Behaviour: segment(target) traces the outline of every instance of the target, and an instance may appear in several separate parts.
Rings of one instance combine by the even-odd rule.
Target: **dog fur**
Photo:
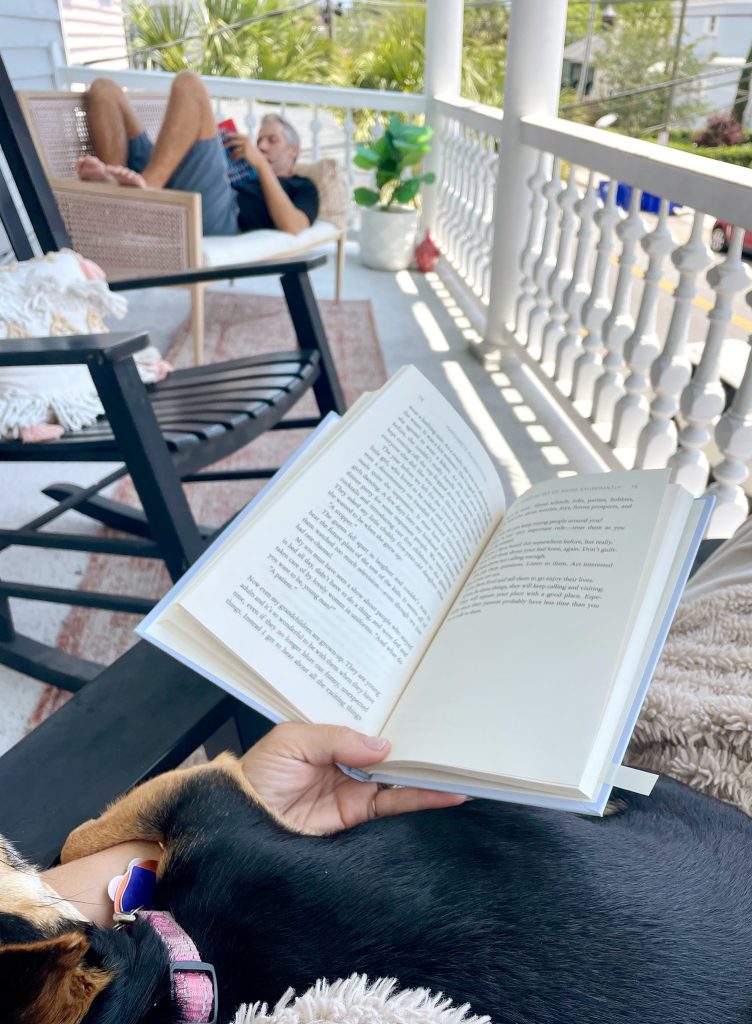
[[[72,834],[62,854],[68,860],[129,839],[152,839],[164,844],[155,906],[171,911],[218,973],[221,1022],[230,1021],[240,1002],[277,1000],[290,985],[301,992],[321,977],[344,977],[354,972],[397,977],[403,987],[426,986],[491,1017],[495,1024],[744,1024],[752,1022],[752,867],[749,854],[750,822],[741,812],[662,778],[649,798],[621,794],[625,810],[602,820],[476,800],[456,808],[375,820],[334,836],[306,836],[289,831],[255,795],[236,760],[225,754],[210,765],[169,773],[140,787]],[[149,925],[141,922],[113,932],[82,923],[66,903],[55,899],[5,843],[0,850],[0,1017],[9,1024],[169,1024],[171,1018],[164,949]]]

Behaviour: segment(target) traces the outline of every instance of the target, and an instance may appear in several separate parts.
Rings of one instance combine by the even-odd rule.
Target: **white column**
[[[491,273],[490,300],[484,344],[472,350],[480,354],[497,351],[506,344],[506,329],[514,323],[520,276],[520,260],[528,235],[530,204],[528,181],[536,171],[538,156],[536,149],[522,145],[520,118],[534,114],[557,115],[558,109],[567,0],[512,0],[507,47],[507,59],[504,92],[504,117],[501,133],[499,168],[495,206],[494,242]]]
[[[437,176],[436,184],[421,189],[422,204],[421,231],[434,231],[441,183],[438,177],[442,162],[440,149],[441,137],[438,112],[433,101],[436,96],[442,93],[460,95],[464,5],[462,0],[432,0],[426,5],[424,91],[426,99],[426,123],[435,130],[432,149],[423,162],[422,169],[424,173],[433,171]]]

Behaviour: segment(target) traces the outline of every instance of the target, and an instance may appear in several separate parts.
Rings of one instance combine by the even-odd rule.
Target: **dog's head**
[[[24,861],[0,835],[0,988],[3,1020],[9,1024],[79,1024],[87,1013],[95,997],[110,982],[109,974],[87,962],[89,943],[81,916],[43,881],[36,870]]]

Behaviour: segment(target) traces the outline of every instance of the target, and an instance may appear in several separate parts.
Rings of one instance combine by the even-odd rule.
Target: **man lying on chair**
[[[318,214],[318,194],[314,182],[293,173],[300,146],[298,134],[286,120],[272,113],[263,117],[256,144],[239,132],[224,133],[225,143],[233,159],[245,158],[257,174],[253,180],[231,184],[208,92],[198,76],[185,70],[176,75],[171,88],[166,112],[156,143],[152,144],[122,89],[110,79],[96,79],[88,90],[87,106],[89,129],[95,156],[81,157],[76,168],[81,180],[110,182],[128,187],[155,189],[168,188],[201,193],[202,199],[203,230],[205,235],[226,235],[266,228],[297,234],[312,224]]]

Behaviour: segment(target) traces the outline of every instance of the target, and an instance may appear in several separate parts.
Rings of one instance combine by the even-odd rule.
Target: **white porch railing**
[[[733,382],[724,377],[721,352],[736,296],[750,291],[752,273],[741,257],[744,229],[752,229],[752,171],[549,117],[526,117],[521,122],[522,140],[539,152],[538,167],[529,182],[529,239],[521,258],[516,322],[507,333],[508,344],[529,363],[610,467],[671,467],[674,479],[696,494],[711,492],[717,499],[710,535],[727,536],[750,514],[746,484],[752,460],[752,359],[747,348],[744,367]],[[690,338],[690,310],[699,278],[712,260],[702,236],[707,215],[737,225],[726,256],[705,275],[715,298],[705,320],[704,337]],[[670,228],[669,200],[691,208],[689,239],[678,245]],[[648,219],[639,211],[642,191],[662,196],[657,217]],[[638,280],[634,272],[638,244],[648,258],[635,315],[633,301]],[[634,186],[628,213],[622,213],[616,206],[617,181]],[[595,195],[595,171],[610,178],[604,203]],[[678,273],[678,284],[668,296],[663,274],[670,262]],[[664,331],[658,330],[658,301],[668,302]],[[689,341],[703,341],[695,367],[690,357]]]
[[[494,225],[494,200],[497,182],[499,140],[503,115],[501,110],[455,98],[439,97],[434,102],[434,110],[440,123],[436,124],[436,145],[439,156],[438,195],[435,230],[445,256],[458,274],[484,304],[488,303],[490,287],[490,272]]]

